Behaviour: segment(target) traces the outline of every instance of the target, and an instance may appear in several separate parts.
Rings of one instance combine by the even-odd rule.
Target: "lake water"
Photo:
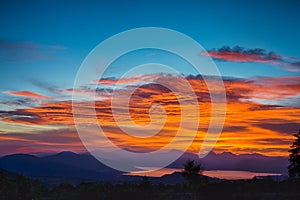
[[[251,179],[256,176],[279,176],[282,174],[268,173],[261,173],[246,171],[239,171],[219,170],[206,170],[208,171],[203,171],[203,173],[202,174],[210,177],[223,179],[232,180],[247,179]],[[160,177],[167,174],[171,174],[175,172],[180,172],[183,170],[181,169],[169,168],[166,168],[155,171],[152,171],[148,172],[140,171],[124,174],[127,175],[143,176],[156,177]]]

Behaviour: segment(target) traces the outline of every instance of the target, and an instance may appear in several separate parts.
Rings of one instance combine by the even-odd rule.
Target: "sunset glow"
[[[267,155],[279,155],[286,156],[291,139],[291,135],[299,124],[300,108],[293,105],[276,105],[274,102],[287,98],[295,97],[300,94],[298,88],[300,88],[300,78],[296,76],[284,77],[245,79],[232,79],[224,80],[227,96],[227,107],[226,120],[222,134],[214,150],[218,152],[228,151],[239,154],[244,153],[259,153]],[[74,127],[72,112],[72,105],[70,100],[62,100],[57,99],[53,101],[45,101],[38,106],[2,112],[2,127],[13,125],[21,125],[21,127],[29,127],[37,125],[54,127],[52,129],[42,130],[31,130],[25,134],[18,130],[18,126],[13,130],[9,130],[1,134],[1,147],[11,147],[0,150],[4,153],[42,151],[57,151],[57,149],[81,152],[84,148],[81,143]],[[109,94],[101,94],[101,90],[98,92],[105,100],[95,102],[97,117],[107,136],[118,146],[135,151],[146,152],[161,148],[171,141],[177,132],[181,113],[177,98],[189,98],[176,96],[171,92],[159,86],[151,85],[143,86],[136,90],[130,101],[130,110],[131,118],[136,124],[143,125],[149,124],[149,109],[152,103],[162,103],[167,118],[163,128],[156,136],[141,138],[130,136],[119,129],[112,115]],[[188,151],[198,153],[209,123],[211,111],[209,94],[202,78],[190,76],[188,80],[193,87],[199,101],[200,111],[200,128],[196,137]],[[181,142],[175,145],[185,145],[185,142],[190,140],[188,128],[186,131],[186,137],[180,139]],[[176,77],[163,75],[164,81],[176,82]],[[131,80],[127,78],[123,83],[130,87],[130,84],[136,84],[135,77]],[[84,100],[82,104],[83,114],[85,109],[94,109],[85,106]],[[89,123],[89,116],[85,116],[83,120]],[[118,92],[121,97],[126,87]],[[160,115],[151,117],[161,120]],[[68,92],[60,92],[64,95],[69,95]],[[160,77],[154,74],[153,79]],[[15,95],[12,91],[8,94]],[[190,118],[191,121],[198,120]]]
[[[216,65],[224,84],[226,95],[226,103],[214,104],[216,109],[226,108],[225,123],[220,137],[212,151],[219,153],[230,152],[237,154],[252,154],[257,153],[269,156],[287,156],[292,140],[292,134],[297,132],[300,127],[300,76],[299,27],[298,7],[295,2],[288,7],[282,2],[276,0],[271,10],[268,2],[254,4],[237,2],[216,4],[203,1],[184,3],[167,1],[156,4],[137,3],[133,6],[117,1],[111,4],[107,1],[83,5],[79,2],[69,5],[65,1],[58,5],[50,1],[30,3],[21,2],[17,4],[6,2],[0,9],[1,20],[0,49],[1,76],[0,89],[0,155],[19,153],[51,153],[64,151],[83,152],[87,151],[79,137],[74,120],[72,104],[72,94],[76,93],[79,97],[75,101],[80,107],[80,121],[88,127],[100,125],[111,142],[121,148],[133,152],[151,152],[162,148],[171,142],[178,132],[183,111],[187,111],[185,124],[182,135],[168,150],[177,150],[193,141],[188,148],[188,152],[199,153],[212,118],[221,124],[223,116],[212,116],[213,109],[211,95],[207,83],[212,83],[215,96],[220,95],[221,88],[216,85],[216,76],[207,73],[210,69],[203,60],[208,60],[212,67]],[[182,47],[184,53],[198,58],[204,73],[198,73],[189,61],[167,51],[147,48],[126,53],[113,61],[103,73],[103,76],[89,79],[79,87],[73,87],[80,73],[80,67],[95,47],[108,38],[123,31],[142,27],[162,27],[181,32],[203,46],[204,52],[195,52],[184,43],[170,37],[168,41],[157,39],[159,43],[164,44],[171,41],[170,48]],[[113,110],[127,109],[111,102],[113,95],[118,103],[126,103],[125,93],[136,87],[129,100],[129,116],[113,114]],[[115,49],[108,49],[102,59],[91,61],[97,69],[90,74],[97,74],[102,70],[107,58],[112,55]],[[123,130],[133,130],[133,125],[145,127],[145,131],[131,134]],[[102,140],[90,139],[91,144],[105,146],[109,152],[109,145]],[[160,71],[150,63],[162,63],[175,71],[165,69]],[[195,96],[186,93],[188,87],[180,82],[180,78],[189,84]],[[177,87],[179,94],[157,82],[163,83]],[[130,71],[133,67],[149,63],[143,70]],[[195,139],[191,126],[198,123],[199,127]],[[195,117],[195,105],[199,106],[200,118]],[[93,120],[90,114],[95,108],[97,119]],[[131,43],[125,39],[120,48]],[[135,38],[142,41],[149,37],[143,36]],[[95,93],[95,102],[89,101]],[[159,129],[158,133],[152,134],[155,129]],[[97,135],[96,128],[91,134]]]

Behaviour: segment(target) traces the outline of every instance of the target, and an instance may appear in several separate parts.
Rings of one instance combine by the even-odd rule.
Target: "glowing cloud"
[[[300,70],[300,64],[299,66],[300,61],[298,59],[287,57],[282,56],[272,51],[268,52],[266,50],[259,48],[251,49],[247,49],[243,47],[237,46],[231,48],[228,46],[223,46],[222,48],[209,50],[207,53],[202,53],[200,54],[206,56],[210,56],[213,58],[217,60],[223,61],[234,62],[250,62],[265,63],[275,65],[283,69],[288,71],[299,72]]]
[[[19,96],[31,98],[47,99],[51,99],[51,97],[43,95],[42,95],[38,93],[27,91],[6,91],[3,93],[16,96]]]
[[[291,135],[299,126],[300,108],[294,105],[269,104],[276,100],[284,99],[300,95],[300,85],[299,76],[291,76],[287,77],[260,78],[250,79],[223,79],[227,94],[227,116],[223,132],[214,150],[215,152],[229,151],[236,153],[261,153],[267,155],[287,155],[287,150],[292,137]],[[178,104],[178,98],[183,98],[186,102],[185,108],[189,110],[189,97],[183,94],[176,96],[168,90],[156,84],[149,83],[138,88],[131,97],[129,108],[131,120],[140,125],[145,125],[149,124],[149,109],[153,103],[157,103],[161,105],[166,112],[166,122],[161,130],[157,135],[142,140],[137,137],[130,136],[123,132],[117,125],[112,112],[112,106],[110,100],[110,94],[100,100],[96,101],[93,108],[89,106],[90,104],[84,101],[81,102],[82,114],[82,121],[88,125],[92,125],[90,118],[92,116],[85,115],[87,109],[95,109],[98,120],[107,136],[112,142],[120,147],[125,148],[131,151],[146,152],[161,148],[173,138],[176,133],[180,120],[180,108]],[[57,101],[55,102],[46,102],[39,106],[35,107],[10,111],[4,111],[0,112],[3,123],[21,124],[25,126],[40,125],[63,126],[67,126],[75,132],[72,110],[72,101]],[[197,153],[200,148],[210,122],[211,112],[210,96],[204,81],[200,76],[189,76],[187,79],[193,88],[200,106],[200,117],[199,122],[200,126],[196,138],[188,150]],[[127,86],[118,89],[114,91],[120,101],[125,101],[122,96],[128,87],[132,87],[132,83],[136,83],[136,78],[126,78]],[[41,148],[41,142],[35,142],[35,136],[38,141],[42,136],[32,134],[28,143],[32,143],[31,146],[37,149]],[[187,126],[185,130],[187,136],[181,138],[179,143],[172,146],[175,149],[189,140],[190,131]],[[172,83],[176,82],[176,77],[172,76],[160,76],[164,81]],[[7,142],[12,144],[12,138],[9,133],[1,138],[3,144]],[[264,100],[270,102],[265,104],[255,101],[254,98]],[[69,145],[67,137],[65,141],[71,151],[72,148],[72,139]],[[160,119],[161,116],[155,114],[152,119]],[[121,117],[120,119],[125,125],[127,118]],[[44,95],[28,93],[33,97]],[[29,94],[27,93],[15,93],[19,95]],[[123,109],[121,106],[114,109]],[[157,79],[157,74],[152,76]],[[51,151],[51,145],[47,147]],[[190,118],[191,121],[198,120]],[[97,95],[104,96],[101,93]]]

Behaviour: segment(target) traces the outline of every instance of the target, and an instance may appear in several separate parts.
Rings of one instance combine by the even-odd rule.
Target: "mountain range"
[[[42,182],[54,184],[54,185],[63,182],[67,182],[75,184],[84,181],[104,181],[111,182],[134,181],[140,180],[140,177],[132,176],[124,176],[122,172],[110,168],[100,162],[88,153],[78,154],[71,152],[62,152],[57,154],[41,156],[37,156],[29,154],[13,154],[0,157],[0,169],[15,173],[22,173],[27,176],[40,179]],[[257,172],[286,174],[287,172],[288,161],[287,157],[270,157],[257,154],[245,154],[237,155],[227,152],[219,154],[212,152],[202,159],[201,159],[196,155],[191,153],[185,152],[180,158],[168,166],[170,168],[183,168],[183,164],[188,160],[195,160],[196,163],[201,163],[205,170],[233,170]],[[160,178],[160,181],[167,182],[180,182],[182,178],[178,173],[174,173],[174,176],[166,175]]]
[[[279,156],[266,156],[259,154],[243,154],[237,155],[229,152],[225,152],[218,154],[211,151],[205,158],[199,159],[198,155],[186,152],[181,156],[181,157],[170,165],[168,166],[171,168],[182,168],[183,164],[186,160],[194,160],[198,163],[201,163],[202,167],[206,170],[227,170],[246,171],[266,173],[274,173],[287,174],[287,167],[289,162],[287,157]]]

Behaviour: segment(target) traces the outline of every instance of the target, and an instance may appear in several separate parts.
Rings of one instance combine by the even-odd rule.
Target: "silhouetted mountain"
[[[89,155],[83,155],[77,154],[70,152],[63,152],[61,153],[44,157],[37,157],[32,155],[22,154],[17,154],[5,156],[0,158],[0,167],[7,170],[11,171],[15,173],[23,173],[28,176],[33,177],[49,177],[72,178],[87,179],[102,180],[104,181],[109,180],[113,177],[120,176],[123,174],[115,170],[109,168],[101,163],[93,157]]]
[[[185,152],[179,159],[168,166],[168,167],[173,168],[182,168],[185,161],[189,159],[197,162],[202,164],[205,170],[230,170],[247,171],[267,173],[276,173],[287,174],[288,159],[287,157],[277,156],[271,157],[258,154],[244,154],[236,155],[229,152],[225,152],[218,154],[211,152],[205,157],[201,159],[196,155],[191,153]]]
[[[55,183],[66,182],[75,184],[84,181],[99,181],[120,182],[124,181],[131,182],[139,181],[141,177],[128,176],[124,176],[122,172],[117,171],[106,166],[100,162],[88,153],[82,154],[78,154],[71,152],[62,152],[57,154],[41,157],[25,154],[17,154],[0,157],[0,168],[15,173],[24,173],[26,176],[39,178],[41,180],[46,183],[50,182]],[[226,152],[219,154],[212,152],[201,160],[197,155],[190,153],[184,153],[179,159],[167,167],[182,169],[186,160],[191,159],[203,165],[205,170],[235,170],[259,172],[274,173],[286,173],[286,168],[288,164],[288,159],[285,157],[270,157],[257,154],[251,154],[237,155]],[[182,178],[178,172],[171,175],[166,175],[159,178],[151,178],[154,182],[175,183],[182,181]]]
[[[54,155],[46,156],[42,159],[49,161],[66,165],[71,166],[82,169],[89,170],[97,172],[103,172],[101,173],[107,172],[111,173],[112,172],[117,172],[117,171],[110,168],[100,162],[92,156],[89,154],[78,154],[71,152],[64,151]]]

